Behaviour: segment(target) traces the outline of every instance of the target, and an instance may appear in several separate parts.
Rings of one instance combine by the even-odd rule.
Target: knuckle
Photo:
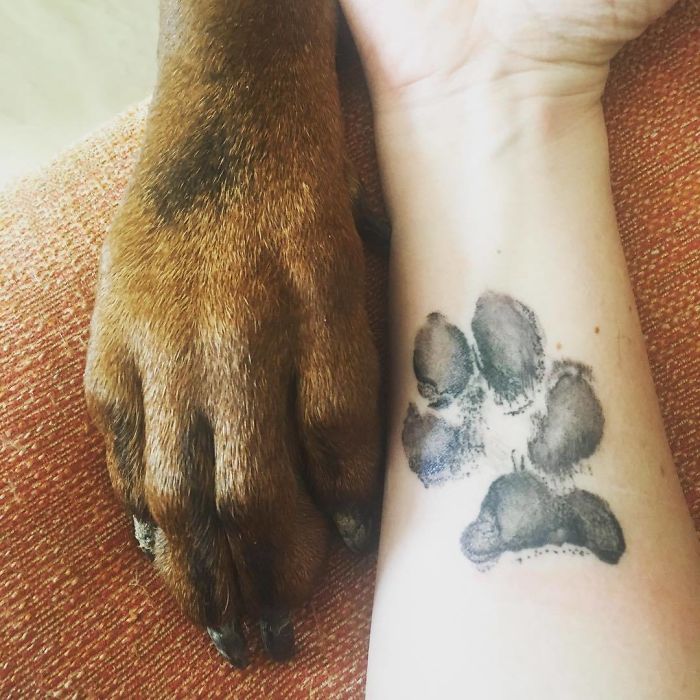
[[[266,488],[261,488],[258,480],[249,478],[242,488],[226,490],[216,494],[216,510],[219,520],[229,532],[234,532],[256,539],[278,526],[284,514],[289,496],[273,484]]]
[[[188,491],[184,484],[178,479],[165,479],[147,475],[144,484],[144,489],[149,510],[157,523],[166,531],[170,531],[185,527],[185,523],[192,517],[192,506],[188,495]]]
[[[99,417],[104,416],[110,401],[106,378],[100,369],[96,361],[93,357],[88,356],[88,360],[86,366],[83,379],[83,385],[84,393],[89,412],[94,417]]]

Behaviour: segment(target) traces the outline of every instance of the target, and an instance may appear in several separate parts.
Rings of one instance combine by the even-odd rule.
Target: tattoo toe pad
[[[597,448],[602,438],[604,423],[602,407],[585,375],[588,370],[569,363],[564,368],[553,387],[549,389],[546,398],[546,415],[540,419],[536,434],[528,444],[528,454],[534,466],[546,473],[559,476],[569,473],[577,462],[592,455]]]
[[[464,390],[473,371],[473,363],[470,349],[465,336],[456,326],[448,322],[442,314],[432,312],[416,335],[413,363],[420,394],[429,401],[432,407],[442,407],[447,405]]]
[[[506,295],[487,291],[478,299],[471,326],[479,354],[481,370],[487,382],[501,401],[508,403],[518,403],[529,399],[544,373],[544,359],[542,335],[535,314],[526,306]]]
[[[404,423],[402,439],[411,469],[426,487],[446,481],[452,477],[454,467],[459,465],[461,443],[459,426],[454,426],[438,415],[430,410],[421,415],[413,402],[409,407]]]

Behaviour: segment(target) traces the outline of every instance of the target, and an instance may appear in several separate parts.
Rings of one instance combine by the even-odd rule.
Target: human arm
[[[699,581],[697,547],[666,444],[617,233],[609,182],[606,134],[599,99],[607,67],[607,57],[594,71],[574,70],[565,80],[560,72],[504,71],[497,81],[484,64],[440,72],[448,81],[422,77],[389,87],[378,72],[371,74],[377,113],[377,133],[386,191],[395,224],[392,264],[394,394],[388,474],[367,689],[368,697],[485,697],[648,698],[695,698],[698,694]],[[616,564],[592,554],[572,556],[573,547],[507,550],[484,572],[463,552],[463,533],[478,517],[494,481],[514,471],[507,448],[473,458],[471,474],[426,486],[410,468],[403,430],[410,402],[423,415],[447,416],[448,408],[430,408],[419,392],[414,367],[414,340],[429,314],[438,311],[463,332],[472,350],[478,345],[472,325],[477,299],[489,289],[526,304],[540,320],[547,363],[568,359],[588,365],[604,417],[603,435],[593,453],[572,465],[572,487],[604,498],[622,529],[626,546]],[[504,445],[518,444],[518,438],[502,419],[490,429]],[[540,476],[544,470],[528,462],[526,471]],[[527,436],[521,452],[532,462]]]

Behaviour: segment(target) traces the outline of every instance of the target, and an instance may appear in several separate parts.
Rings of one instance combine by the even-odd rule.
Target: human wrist
[[[437,232],[434,227],[445,218],[440,212],[468,210],[463,218],[460,236],[487,235],[500,224],[495,218],[485,220],[488,202],[502,201],[503,211],[520,209],[511,205],[513,198],[540,199],[547,196],[550,180],[557,179],[557,187],[577,188],[584,171],[588,179],[586,187],[594,184],[603,191],[609,188],[607,143],[601,102],[576,95],[565,97],[522,96],[503,86],[486,85],[430,104],[395,103],[376,112],[376,133],[387,201],[395,223],[395,241],[399,242],[406,235],[442,235],[447,233],[445,221]],[[433,226],[420,217],[432,210]],[[520,236],[525,234],[526,226],[519,226]]]
[[[407,147],[429,142],[469,142],[472,147],[479,146],[470,160],[475,160],[476,155],[487,157],[494,150],[503,151],[504,141],[519,146],[527,142],[538,142],[542,146],[558,141],[564,136],[574,136],[579,127],[595,119],[602,120],[602,109],[599,97],[589,92],[573,92],[567,95],[548,94],[528,89],[516,81],[502,80],[471,85],[469,89],[437,96],[432,99],[416,99],[414,95],[404,92],[374,98],[375,116],[380,148],[384,145],[381,140],[388,139],[387,146],[395,148],[398,142],[405,142]]]
[[[380,112],[441,103],[455,97],[470,100],[472,96],[489,94],[495,98],[521,101],[535,99],[576,102],[586,105],[599,101],[602,95],[610,66],[608,61],[581,62],[572,60],[550,61],[524,56],[516,56],[511,51],[490,49],[479,52],[477,56],[455,64],[432,68],[414,66],[407,76],[402,76],[401,71],[377,68],[374,61],[367,61],[367,74],[375,110]]]

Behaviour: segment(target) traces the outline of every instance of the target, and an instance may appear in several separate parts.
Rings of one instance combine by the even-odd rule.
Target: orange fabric
[[[125,187],[143,131],[144,108],[134,109],[63,157],[41,175],[21,184],[0,201],[0,598],[0,696],[5,697],[115,697],[349,698],[362,698],[373,588],[374,558],[357,558],[336,547],[326,576],[313,600],[296,616],[300,653],[294,662],[280,667],[263,659],[254,629],[248,635],[256,650],[251,667],[244,671],[231,670],[218,656],[205,634],[184,621],[131,539],[128,525],[110,492],[101,443],[83,409],[82,376],[99,245]],[[700,408],[700,249],[697,231],[700,215],[700,5],[695,1],[683,3],[615,61],[605,101],[609,120],[614,190],[626,252],[669,436],[690,509],[700,528],[700,432],[696,418]],[[367,96],[356,61],[343,67],[342,83],[351,152],[378,206],[380,201]],[[385,262],[369,255],[369,298],[374,326],[383,349],[386,282]]]

